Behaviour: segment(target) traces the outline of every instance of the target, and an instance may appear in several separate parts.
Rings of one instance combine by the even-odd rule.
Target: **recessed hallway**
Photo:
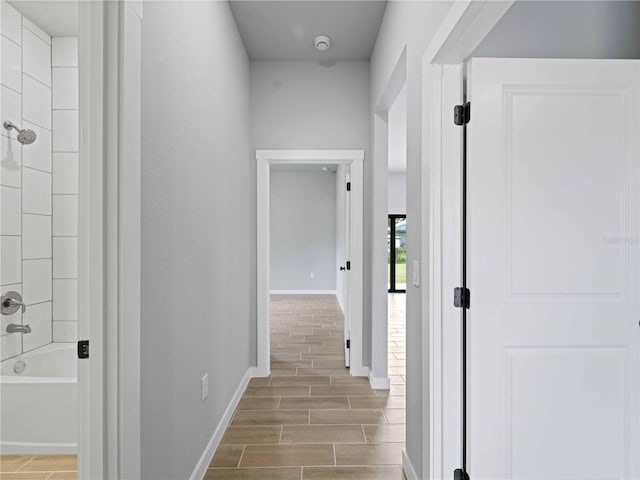
[[[253,378],[247,388],[205,476],[205,480],[238,479],[285,480],[315,479],[402,480],[401,453],[405,439],[405,385],[392,385],[390,390],[372,390],[365,377],[351,377],[344,366],[343,343],[343,319],[335,297],[331,295],[276,295],[271,299],[271,376],[267,378]],[[396,335],[390,335],[390,354],[393,358],[394,383],[404,381],[403,339],[400,325]]]

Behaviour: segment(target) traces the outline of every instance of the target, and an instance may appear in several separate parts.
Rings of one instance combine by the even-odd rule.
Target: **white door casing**
[[[351,325],[350,373],[354,376],[365,376],[368,372],[362,361],[363,258],[363,172],[364,150],[256,150],[257,168],[257,354],[256,376],[268,376],[270,371],[269,324],[269,223],[269,196],[270,164],[286,164],[349,165],[352,182],[350,198],[351,221],[349,246],[351,266],[349,278],[351,300],[349,306]]]
[[[468,127],[468,284],[471,291],[468,346],[469,404],[469,473],[473,479],[517,478],[590,479],[617,478],[636,479],[640,476],[639,313],[639,139],[640,61],[599,60],[473,59],[469,66],[468,84],[472,119]]]

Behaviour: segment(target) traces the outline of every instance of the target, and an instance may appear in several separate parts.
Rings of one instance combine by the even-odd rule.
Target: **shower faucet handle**
[[[20,293],[13,291],[9,291],[0,297],[0,313],[3,315],[10,315],[14,313],[19,309],[21,309],[22,313],[26,313],[26,306],[24,302]]]

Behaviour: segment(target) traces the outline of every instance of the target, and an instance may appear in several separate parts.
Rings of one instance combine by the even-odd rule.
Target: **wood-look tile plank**
[[[6,473],[0,473],[0,480],[46,480],[51,476],[50,472],[30,472],[24,473],[16,472],[8,472]]]
[[[270,377],[253,377],[255,378],[251,378],[248,384],[248,386],[264,386],[268,385],[270,381]]]
[[[344,376],[336,376],[331,378],[331,384],[334,385],[359,386],[365,386],[370,388],[370,383],[368,377]]]
[[[237,411],[231,423],[232,426],[251,425],[275,425],[298,424],[309,424],[309,410],[265,410],[263,411]]]
[[[320,376],[349,376],[350,374],[348,368],[298,368],[298,375],[305,376],[313,375]]]
[[[308,386],[257,386],[253,387],[247,387],[243,396],[246,398],[255,397],[279,397],[284,396],[288,397],[301,396],[309,396],[310,390]]]
[[[272,378],[271,385],[274,386],[300,386],[323,385],[330,385],[330,376],[283,376],[281,377],[276,377]]]
[[[328,443],[356,443],[365,441],[362,429],[360,425],[310,425],[306,426],[284,426],[280,443],[285,444],[300,444],[309,443],[313,444]]]
[[[401,443],[405,442],[406,434],[406,429],[405,425],[399,424],[380,424],[376,425],[363,425],[364,432],[367,443]]]
[[[243,397],[238,404],[237,410],[274,410],[278,408],[280,401],[280,397]]]
[[[51,472],[64,471],[77,471],[77,459],[76,455],[39,455],[34,457],[21,467],[19,471],[24,472],[42,472],[47,471]]]
[[[352,396],[375,396],[376,392],[367,386],[359,385],[334,385],[330,386],[311,386],[311,396],[341,396],[345,395]]]
[[[305,444],[301,445],[247,445],[241,461],[241,467],[260,467],[271,466],[275,467],[286,466],[308,466],[335,465],[333,445],[321,444]]]
[[[34,457],[33,455],[0,455],[0,472],[14,472],[16,471]]]
[[[217,467],[238,467],[239,462],[245,446],[229,445],[220,445],[217,450],[208,468]]]
[[[346,396],[342,396],[338,397],[282,397],[279,408],[282,410],[289,409],[349,409],[349,403]]]
[[[304,467],[303,472],[302,480],[407,480],[401,467],[386,467],[368,466],[346,467],[343,466],[339,467]]]
[[[52,474],[50,474],[52,475],[46,479],[48,480],[77,480],[78,477],[77,472],[56,472]]]
[[[390,443],[385,444],[335,444],[336,464],[339,465],[402,465],[402,451],[404,444],[400,443],[396,444]]]
[[[395,424],[405,424],[406,414],[406,409],[390,408],[385,408],[384,410],[388,423]]]
[[[222,468],[209,469],[202,480],[300,480],[302,467],[292,467],[290,468],[240,468],[236,469]]]
[[[402,396],[388,396],[349,396],[349,401],[351,408],[355,409],[364,408],[405,408],[406,404],[406,397]]]
[[[310,410],[310,424],[338,424],[342,425],[365,424],[387,423],[383,410],[379,409],[361,409],[357,410]]]
[[[282,427],[278,425],[268,426],[231,426],[227,428],[221,441],[221,445],[234,445],[257,444],[274,444],[278,443],[280,438]]]

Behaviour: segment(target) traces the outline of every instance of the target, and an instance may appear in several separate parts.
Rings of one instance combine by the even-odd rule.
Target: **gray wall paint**
[[[254,149],[365,149],[364,176],[365,211],[364,232],[370,231],[370,203],[366,200],[371,197],[370,185],[371,169],[368,151],[370,139],[369,132],[369,62],[362,61],[326,63],[295,61],[251,61],[251,106],[252,144]],[[371,278],[370,263],[365,260],[371,257],[371,240],[365,232],[363,276],[365,280],[364,295],[363,330],[364,334],[363,355],[366,363],[368,345],[367,334],[369,330],[371,296],[367,278]],[[256,181],[255,165],[252,170],[252,186]],[[252,202],[256,202],[254,192]],[[256,214],[254,208],[253,223]]]
[[[250,229],[251,193],[256,187],[250,180],[249,117],[249,63],[227,2],[146,2],[142,30],[142,325],[141,335],[142,473],[143,479],[188,479],[249,366],[256,346],[249,339],[255,336],[255,296],[251,295],[252,274]],[[204,402],[200,398],[201,376],[209,372],[210,395]]]
[[[477,48],[471,56],[482,57],[567,58],[594,58],[635,59],[640,58],[640,1],[519,1],[514,4]]]
[[[332,172],[324,172],[317,167],[313,170],[303,171],[271,170],[270,177],[270,287],[273,290],[336,290],[336,174]],[[309,278],[312,271],[316,278]]]

